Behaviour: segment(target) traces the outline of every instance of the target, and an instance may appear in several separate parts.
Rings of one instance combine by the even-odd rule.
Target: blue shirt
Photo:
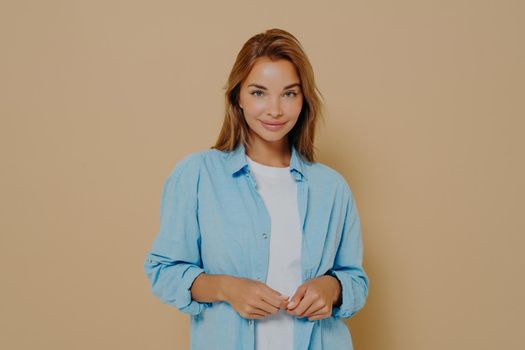
[[[266,282],[269,254],[269,240],[265,239],[270,230],[270,216],[256,189],[254,177],[250,172],[243,145],[239,144],[232,152],[225,152],[214,149],[193,152],[177,163],[167,178],[162,191],[160,213],[160,228],[144,261],[144,270],[149,280],[153,294],[164,303],[190,315],[190,346],[192,350],[230,349],[235,350],[255,349],[255,319],[244,318],[226,302],[203,303],[192,299],[190,289],[193,282],[200,273],[224,274]],[[368,278],[362,267],[363,249],[359,216],[354,197],[344,177],[335,170],[319,162],[308,162],[301,157],[294,146],[291,147],[290,171],[297,184],[298,207],[302,229],[301,271],[303,282],[327,274],[336,277],[341,284],[342,305],[333,307],[331,316],[321,320],[309,321],[307,317],[294,317],[294,350],[324,350],[353,349],[351,335],[343,320],[352,316],[364,306],[368,293]]]

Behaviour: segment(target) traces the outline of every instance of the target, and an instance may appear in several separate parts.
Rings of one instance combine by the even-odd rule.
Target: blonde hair
[[[287,135],[290,145],[294,145],[299,154],[311,162],[315,161],[314,139],[318,118],[323,117],[323,111],[322,95],[315,83],[313,69],[299,41],[291,34],[285,30],[274,28],[253,36],[245,43],[238,54],[229,76],[225,89],[225,115],[222,127],[215,145],[210,148],[224,151],[231,151],[241,142],[247,147],[249,134],[249,127],[245,120],[239,104],[239,96],[241,83],[246,79],[258,58],[267,57],[273,61],[280,59],[285,59],[289,61],[296,67],[300,80],[303,97],[303,105],[297,122]]]

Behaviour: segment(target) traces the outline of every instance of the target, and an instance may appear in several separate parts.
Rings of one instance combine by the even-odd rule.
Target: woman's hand
[[[270,315],[277,313],[279,309],[285,309],[288,297],[281,294],[262,282],[245,278],[229,276],[229,278],[225,281],[223,289],[223,299],[231,305],[243,318],[250,318],[261,319]]]
[[[287,313],[301,317],[307,317],[310,321],[323,319],[331,316],[334,303],[339,301],[341,290],[339,283],[334,276],[324,275],[319,277],[311,279],[298,287],[287,306]]]

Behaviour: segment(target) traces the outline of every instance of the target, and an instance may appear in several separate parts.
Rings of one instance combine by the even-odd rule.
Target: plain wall
[[[223,87],[241,45],[252,35],[277,26],[293,33],[302,43],[312,63],[327,106],[326,123],[320,125],[317,141],[319,160],[342,173],[354,191],[361,217],[365,252],[364,266],[370,278],[370,294],[365,308],[347,322],[357,350],[517,349],[523,347],[524,281],[524,137],[524,3],[520,1],[263,1],[196,2],[166,1],[5,1],[0,4],[0,56],[1,248],[0,349],[187,349],[189,341],[189,317],[153,297],[143,270],[143,260],[158,230],[161,187],[175,163],[188,153],[209,148],[216,140],[223,118]]]

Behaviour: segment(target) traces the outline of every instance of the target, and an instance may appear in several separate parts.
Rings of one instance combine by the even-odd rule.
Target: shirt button
[[[262,236],[265,240],[267,238],[267,234],[265,233],[263,233]]]
[[[248,322],[250,325],[254,322],[253,321],[252,319],[249,319]]]

